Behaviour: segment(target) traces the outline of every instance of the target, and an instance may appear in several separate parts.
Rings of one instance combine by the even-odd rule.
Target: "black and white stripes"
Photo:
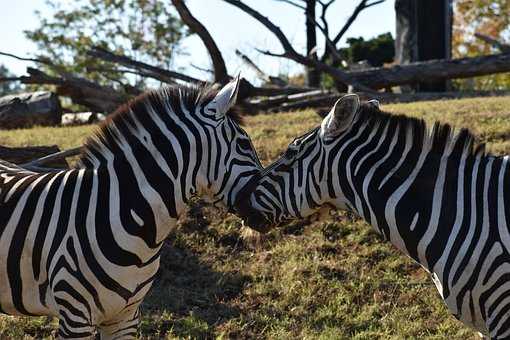
[[[448,125],[435,124],[429,131],[422,120],[382,113],[374,102],[360,104],[358,96],[350,95],[340,99],[320,127],[296,139],[289,147],[284,156],[266,169],[257,183],[254,179],[245,190],[253,192],[250,198],[251,207],[245,205],[241,212],[251,226],[262,231],[288,218],[297,218],[313,214],[319,207],[328,205],[354,210],[395,246],[421,264],[431,273],[440,293],[451,312],[462,321],[495,339],[510,338],[510,230],[507,221],[510,217],[510,174],[508,158],[485,155],[483,145],[475,145],[473,136],[465,129],[454,133]]]
[[[59,335],[65,338],[90,338],[98,328],[102,336],[109,338],[123,338],[137,335],[138,307],[151,285],[159,266],[159,253],[163,242],[192,195],[198,194],[211,201],[231,207],[239,190],[261,167],[248,136],[238,125],[231,107],[235,103],[239,82],[237,78],[218,92],[205,88],[174,87],[147,94],[122,107],[87,141],[78,166],[72,170],[48,173],[32,173],[5,162],[0,162],[0,312],[15,315],[52,315],[60,318]]]

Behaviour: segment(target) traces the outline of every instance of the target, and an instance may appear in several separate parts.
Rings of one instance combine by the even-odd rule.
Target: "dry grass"
[[[144,303],[141,336],[145,338],[208,338],[335,339],[410,338],[459,339],[476,338],[475,333],[449,315],[431,281],[422,269],[381,240],[364,222],[349,214],[337,212],[322,222],[297,221],[264,237],[259,244],[248,242],[240,236],[243,231],[239,218],[203,205],[197,201],[183,221],[179,230],[170,236],[163,253],[161,272],[152,291]],[[469,127],[496,153],[510,153],[510,97],[431,102],[383,106],[385,110],[423,117],[429,121],[438,119],[458,126]],[[247,128],[265,165],[277,157],[292,139],[318,124],[321,120],[314,112],[306,111],[273,115],[261,115],[247,119]],[[57,144],[63,147],[77,146],[91,132],[91,127],[70,128],[40,128],[0,132],[0,144],[16,145]],[[0,337],[49,337],[57,323],[45,318],[17,318],[0,315]]]

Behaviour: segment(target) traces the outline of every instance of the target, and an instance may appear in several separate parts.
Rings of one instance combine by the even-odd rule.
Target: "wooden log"
[[[12,147],[0,146],[0,159],[16,164],[22,164],[31,162],[42,157],[46,156],[60,152],[58,146],[53,145],[51,146],[42,146],[20,147]],[[53,159],[45,164],[45,166],[56,168],[68,168],[69,166],[64,157],[58,159]]]
[[[483,97],[506,96],[510,96],[510,91],[465,91],[461,92],[432,92],[410,93],[403,93],[399,94],[391,93],[380,93],[376,94],[358,93],[362,100],[367,100],[376,99],[382,103],[402,103],[422,101],[447,100],[451,99],[470,98]],[[265,111],[270,113],[286,111],[291,111],[307,109],[317,109],[320,111],[329,110],[338,99],[347,93],[332,93],[319,95],[301,100],[280,103],[271,107],[266,107]]]
[[[77,113],[66,113],[62,115],[61,125],[66,126],[81,125],[88,124],[92,124],[100,122],[106,119],[105,115],[101,113],[89,112],[79,112]]]
[[[0,128],[4,129],[23,128],[35,125],[41,125],[50,126],[60,124],[62,110],[57,95],[51,92],[39,91],[40,92],[25,93],[5,96],[0,98]]]
[[[96,83],[83,78],[78,77],[71,74],[66,74],[60,77],[56,77],[50,76],[43,72],[35,68],[27,67],[28,76],[23,76],[18,79],[25,84],[51,84],[57,86],[57,94],[70,97],[74,103],[83,105],[95,112],[100,112],[111,113],[120,105],[127,101],[130,96],[120,92],[110,87],[100,85]]]
[[[273,108],[283,104],[286,104],[294,102],[312,100],[322,96],[331,94],[331,92],[322,90],[314,90],[306,92],[294,94],[273,96],[272,97],[249,100],[249,104],[254,106],[261,110]]]
[[[435,60],[423,62],[418,62],[405,65],[398,65],[387,68],[374,68],[362,71],[356,71],[348,72],[349,76],[354,77],[357,81],[361,83],[377,89],[400,85],[410,84],[424,82],[430,82],[445,79],[467,78],[498,73],[510,72],[510,54],[501,54],[477,57],[448,60]]]

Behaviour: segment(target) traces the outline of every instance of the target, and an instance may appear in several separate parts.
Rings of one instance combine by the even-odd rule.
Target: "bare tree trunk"
[[[308,57],[318,61],[317,48],[316,21],[315,22],[316,14],[316,0],[306,0],[306,7],[305,11],[306,19],[307,52]],[[315,67],[307,66],[306,69],[307,79],[306,85],[309,87],[320,87],[320,73]]]
[[[412,0],[396,0],[395,5],[397,21],[395,45],[396,51],[396,61],[401,65],[429,60],[446,59],[451,59],[451,30],[452,26],[451,13],[451,0],[432,0],[428,1]],[[418,84],[409,84],[419,91],[445,91],[448,87],[448,83],[447,78],[443,78],[432,81],[423,81]],[[409,86],[403,87],[404,93],[410,90]],[[437,18],[437,20],[431,20],[431,18]]]
[[[192,31],[198,35],[206,47],[210,55],[214,70],[215,82],[222,83],[228,82],[229,78],[224,60],[221,53],[214,40],[204,25],[193,16],[185,4],[183,0],[172,0],[173,5],[175,6],[180,16],[184,23],[189,26]]]

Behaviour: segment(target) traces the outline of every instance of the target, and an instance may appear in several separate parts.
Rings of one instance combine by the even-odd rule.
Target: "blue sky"
[[[287,73],[295,73],[301,71],[301,66],[284,59],[263,56],[255,51],[254,47],[279,52],[281,47],[278,42],[266,28],[236,8],[220,0],[188,0],[187,4],[194,15],[208,28],[224,55],[230,73],[234,74],[242,70],[243,75],[253,79],[253,74],[244,68],[234,52],[237,47],[248,55],[265,71],[270,74]],[[0,50],[24,56],[31,56],[36,53],[35,46],[24,38],[23,31],[37,27],[38,23],[34,11],[39,10],[45,15],[51,15],[43,0],[0,0],[0,8],[5,9],[0,16],[0,27],[1,37]],[[305,51],[304,23],[304,16],[300,10],[273,0],[245,0],[245,2],[267,16],[281,27],[298,51]],[[386,2],[363,11],[341,42],[345,42],[345,37],[360,36],[367,38],[389,31],[394,35],[395,29],[395,19],[393,10],[394,0],[386,0]],[[191,64],[207,68],[210,64],[208,54],[197,36],[192,36],[183,41],[183,47],[188,55],[176,58],[175,67],[193,75],[205,78],[204,74],[190,67]],[[332,34],[336,34],[360,0],[337,0],[327,13]],[[29,64],[0,56],[0,63],[4,64],[14,73],[18,75],[24,74],[26,68]],[[319,47],[323,46],[320,35]],[[61,0],[66,2],[71,0]]]

